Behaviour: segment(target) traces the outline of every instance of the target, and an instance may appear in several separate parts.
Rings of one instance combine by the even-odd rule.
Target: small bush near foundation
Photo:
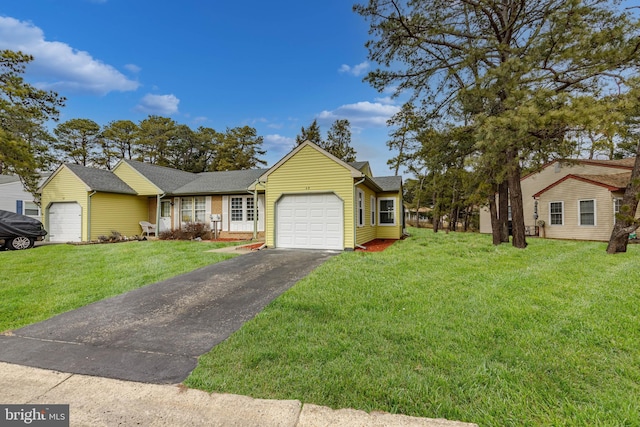
[[[208,225],[204,223],[186,223],[182,229],[174,230],[168,230],[164,231],[159,234],[159,239],[164,240],[195,240],[193,239],[209,240],[213,237]]]

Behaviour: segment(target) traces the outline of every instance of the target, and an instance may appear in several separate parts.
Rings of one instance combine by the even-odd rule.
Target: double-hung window
[[[184,223],[193,222],[204,223],[206,220],[206,197],[186,197],[181,199],[180,203],[181,205],[181,221]]]
[[[231,222],[250,222],[254,221],[255,206],[253,196],[236,196],[230,198],[230,205]]]
[[[254,201],[253,197],[250,197],[246,198],[246,215],[247,221],[253,221],[254,219]]]
[[[29,201],[25,201],[24,204],[24,215],[31,216],[40,216],[40,210],[38,206],[36,203]]]
[[[596,223],[595,200],[579,200],[579,220],[581,226],[594,226]]]
[[[376,218],[376,199],[374,196],[370,196],[370,224],[371,226],[375,226]]]
[[[357,189],[357,204],[358,222],[358,226],[363,228],[365,219],[364,193],[361,189]]]
[[[379,209],[379,219],[378,224],[382,226],[391,226],[396,225],[395,198],[380,198],[378,203]]]
[[[244,212],[243,205],[243,197],[231,197],[231,221],[244,221],[243,212]]]
[[[550,202],[549,206],[550,216],[550,222],[549,220],[550,225],[563,225],[564,214],[563,213],[563,202]]]

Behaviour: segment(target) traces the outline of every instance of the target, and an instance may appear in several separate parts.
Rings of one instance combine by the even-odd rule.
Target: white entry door
[[[158,230],[160,232],[171,230],[171,200],[161,200],[160,218]]]
[[[275,246],[282,248],[334,249],[344,250],[343,223],[343,201],[333,193],[329,194],[317,194],[285,195],[277,202],[276,211],[276,239]]]
[[[48,237],[51,242],[80,242],[82,239],[82,225],[81,206],[77,203],[52,203],[49,208],[48,219],[49,217],[49,224]]]

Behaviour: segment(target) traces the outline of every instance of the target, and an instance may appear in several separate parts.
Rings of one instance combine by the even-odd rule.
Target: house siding
[[[90,240],[96,240],[100,236],[106,236],[110,235],[112,231],[116,231],[125,236],[141,235],[142,231],[139,222],[148,220],[149,210],[149,205],[147,197],[108,193],[97,193],[91,197],[91,227]]]
[[[266,186],[266,205],[265,209],[266,241],[267,246],[275,246],[275,209],[277,200],[284,194],[334,193],[343,200],[343,220],[344,228],[343,241],[344,248],[354,248],[354,182],[350,171],[344,167],[312,147],[306,146],[269,174]]]
[[[147,201],[148,207],[147,214],[147,218],[141,219],[149,222],[153,224],[157,223],[157,197],[149,197],[144,199],[148,200]]]
[[[370,200],[371,196],[376,197],[376,193],[372,190],[362,184],[358,185],[358,189],[363,190],[364,194],[364,226],[356,226],[356,243],[361,245],[370,241],[377,237],[377,223],[378,219],[376,217],[376,225],[371,226],[371,218],[370,220],[371,213]],[[358,211],[356,205],[355,216],[357,225],[357,219]],[[377,207],[377,197],[376,199],[376,209]]]
[[[24,190],[22,182],[18,181],[4,184],[0,184],[0,209],[21,214],[24,212],[17,212],[17,201],[21,201],[24,209],[24,202],[34,202],[33,195]],[[41,216],[30,216],[35,219],[41,220]]]
[[[148,196],[153,195],[162,194],[162,191],[128,164],[124,162],[120,162],[112,172],[140,195],[144,195]]]
[[[521,187],[523,198],[524,225],[532,228],[537,224],[534,216],[535,202],[532,196],[542,190],[559,180],[570,174],[584,174],[591,175],[618,174],[626,170],[616,167],[608,167],[603,165],[587,164],[569,164],[556,162],[549,165],[539,172],[526,176],[521,182]],[[480,233],[491,233],[492,229],[491,224],[489,208],[485,207],[480,210]],[[539,219],[546,220],[544,216],[548,214],[540,210],[545,207],[539,204],[538,211]]]
[[[554,238],[584,240],[607,241],[610,237],[614,225],[613,202],[611,192],[605,188],[573,179],[569,179],[541,194],[539,200],[539,209],[540,219],[545,220],[545,237]],[[596,211],[595,226],[587,225],[580,225],[578,201],[595,199]],[[549,207],[550,202],[563,202],[564,216],[564,225],[551,225]]]
[[[379,204],[377,203],[376,209],[378,209],[376,221],[376,238],[383,239],[399,239],[402,237],[403,225],[402,200],[401,200],[398,192],[394,192],[377,193],[377,199],[384,198],[395,198],[395,212],[396,224],[392,226],[384,226],[378,225],[379,217]]]
[[[45,229],[49,229],[48,207],[53,203],[60,202],[75,202],[80,205],[82,212],[82,234],[81,240],[85,242],[88,238],[87,228],[88,222],[87,208],[88,204],[88,190],[85,184],[64,165],[48,182],[42,190],[41,201],[41,205],[43,209],[43,216]]]

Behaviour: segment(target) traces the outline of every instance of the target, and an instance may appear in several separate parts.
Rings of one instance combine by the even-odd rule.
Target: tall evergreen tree
[[[100,126],[95,122],[89,119],[72,119],[56,126],[54,130],[57,140],[53,147],[60,153],[60,159],[65,162],[70,162],[84,166],[89,166],[101,163],[98,160],[100,145]]]
[[[26,69],[27,64],[33,60],[32,56],[9,50],[0,50],[0,174],[15,174],[20,177],[26,189],[33,194],[37,201],[38,172],[49,168],[50,164],[53,160],[49,149],[53,139],[44,124],[50,120],[58,120],[59,108],[64,107],[65,99],[54,92],[37,89],[24,81],[22,77]]]
[[[105,126],[102,132],[103,140],[110,141],[112,149],[117,152],[117,159],[133,159],[138,142],[139,134],[140,131],[138,126],[133,122],[129,120],[117,120],[111,122]]]
[[[139,123],[138,144],[136,154],[137,159],[141,161],[162,166],[169,166],[169,150],[176,131],[177,123],[172,119],[155,115],[150,115]]]
[[[296,136],[296,145],[301,145],[304,141],[308,140],[313,143],[320,146],[323,144],[320,128],[318,124],[316,118],[307,128],[303,127],[301,129],[301,133]]]
[[[221,171],[252,169],[266,164],[266,162],[260,158],[267,152],[261,148],[264,138],[257,135],[256,129],[248,126],[242,127],[228,128],[224,134],[222,139],[222,143],[218,148],[217,154],[212,165],[212,170]]]
[[[340,159],[346,162],[354,162],[356,159],[356,151],[351,145],[351,135],[350,124],[347,119],[339,119],[334,122],[327,135],[327,140],[321,146],[328,152]]]
[[[607,88],[625,90],[626,77],[638,68],[640,53],[640,24],[633,12],[616,7],[619,3],[602,0],[578,1],[551,0],[515,1],[491,0],[386,0],[370,0],[364,5],[357,5],[353,8],[369,21],[373,39],[367,42],[370,59],[385,67],[369,73],[366,80],[379,90],[394,86],[400,92],[409,91],[432,107],[433,112],[451,120],[452,111],[460,107],[473,116],[476,144],[483,157],[493,157],[501,169],[497,175],[507,182],[513,222],[513,245],[519,248],[526,247],[520,178],[523,163],[536,152],[544,156],[556,152],[558,141],[564,141],[573,97],[586,94],[598,99]]]

